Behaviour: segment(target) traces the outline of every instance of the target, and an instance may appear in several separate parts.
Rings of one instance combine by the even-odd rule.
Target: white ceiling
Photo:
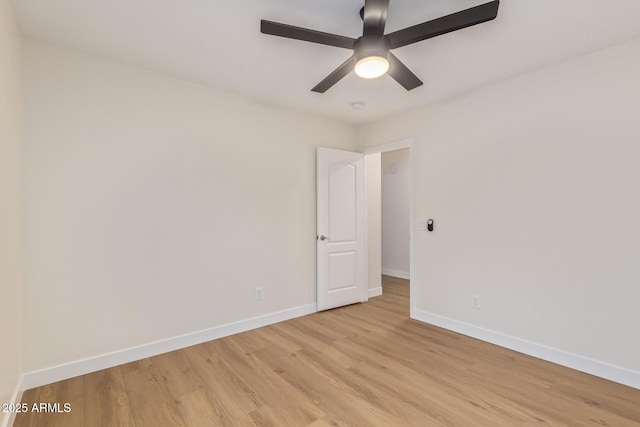
[[[363,123],[459,94],[473,89],[640,36],[640,0],[502,0],[497,20],[398,49],[393,51],[425,84],[409,93],[388,76],[371,81],[358,78],[352,73],[323,95],[309,90],[351,55],[349,50],[264,35],[259,30],[261,18],[357,38],[362,33],[362,23],[358,13],[364,0],[57,0],[12,0],[20,26],[25,36],[80,50],[207,85],[243,94],[263,102],[317,113],[351,123]],[[486,2],[486,0],[391,0],[386,32],[393,31]],[[365,108],[357,112],[350,107],[353,101],[364,101]]]

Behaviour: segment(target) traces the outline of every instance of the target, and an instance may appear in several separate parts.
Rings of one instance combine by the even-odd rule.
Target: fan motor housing
[[[382,57],[388,60],[389,59],[390,43],[386,36],[372,35],[365,35],[357,39],[354,44],[354,55],[356,62],[364,58],[374,56]]]

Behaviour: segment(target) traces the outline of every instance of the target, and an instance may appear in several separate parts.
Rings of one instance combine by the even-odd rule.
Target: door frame
[[[414,192],[415,188],[414,169],[414,142],[412,138],[408,138],[395,141],[381,145],[368,148],[363,151],[364,156],[376,153],[382,153],[404,149],[409,149],[410,181],[409,213],[410,243],[410,270],[409,274],[410,278],[410,318],[414,318],[415,284],[415,262],[414,253],[415,237],[414,214]],[[366,199],[368,191],[367,186],[367,180],[365,180],[365,230],[368,230],[368,223],[369,213]],[[365,232],[365,250],[368,251],[368,232]],[[368,288],[368,273],[367,275],[367,290]]]

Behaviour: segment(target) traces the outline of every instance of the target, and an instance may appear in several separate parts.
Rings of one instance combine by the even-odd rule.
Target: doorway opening
[[[409,318],[413,313],[413,295],[414,287],[410,285],[414,281],[413,236],[413,181],[413,140],[403,140],[365,150],[365,185],[367,233],[369,298],[381,295],[385,292],[385,286],[393,292],[408,287],[409,301]]]

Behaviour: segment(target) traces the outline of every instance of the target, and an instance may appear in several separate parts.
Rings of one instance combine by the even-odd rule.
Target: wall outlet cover
[[[480,296],[476,295],[473,295],[472,298],[472,308],[475,309],[480,309]]]

